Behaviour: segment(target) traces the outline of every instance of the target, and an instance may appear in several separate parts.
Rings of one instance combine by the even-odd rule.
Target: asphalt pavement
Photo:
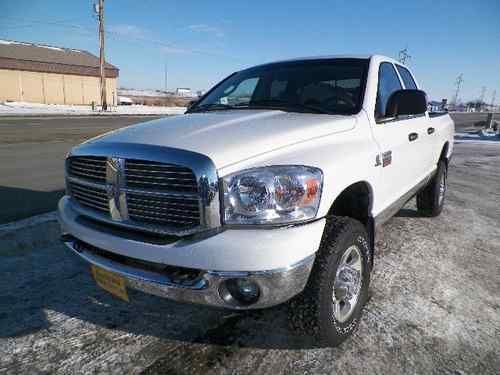
[[[130,304],[115,298],[97,286],[91,277],[89,267],[56,240],[57,224],[53,221],[54,242],[48,246],[0,246],[0,374],[271,374],[360,374],[391,375],[408,374],[483,375],[500,373],[500,296],[498,292],[500,283],[500,211],[498,206],[500,179],[500,144],[456,143],[449,173],[449,184],[443,213],[437,218],[418,217],[413,200],[377,232],[374,268],[371,279],[369,299],[357,332],[338,348],[318,346],[314,337],[296,335],[287,326],[287,305],[259,311],[241,313],[177,303],[130,290]],[[25,237],[21,231],[18,236],[21,242]],[[50,232],[50,228],[43,227],[42,233]]]
[[[17,220],[38,214],[55,210],[58,199],[63,195],[64,187],[64,158],[70,148],[87,139],[105,132],[133,124],[158,118],[158,116],[108,116],[104,117],[94,116],[83,117],[69,116],[58,116],[56,117],[0,117],[0,224]],[[456,123],[457,131],[464,130],[487,119],[485,113],[463,113],[452,116]],[[499,114],[496,118],[500,121]]]
[[[158,116],[145,116],[67,117],[0,117],[0,224],[17,220],[38,214],[55,210],[58,199],[63,195],[64,187],[64,157],[73,146],[102,133],[129,125],[158,118]]]

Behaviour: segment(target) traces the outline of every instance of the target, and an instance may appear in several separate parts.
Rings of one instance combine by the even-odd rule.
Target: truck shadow
[[[47,191],[36,191],[28,189],[13,187],[0,186],[0,224],[14,221],[51,211],[56,209],[58,200],[64,195],[64,189],[45,192]]]
[[[411,217],[411,218],[420,216],[417,211],[416,209],[403,208],[394,216],[397,217]]]
[[[69,318],[76,318],[81,329],[88,323],[96,326],[103,335],[111,335],[116,328],[133,336],[154,336],[164,340],[170,340],[190,345],[203,344],[224,347],[247,347],[269,349],[302,349],[318,347],[315,338],[296,334],[288,327],[288,306],[284,305],[270,309],[236,313],[231,311],[178,303],[130,290],[131,303],[125,303],[97,287],[90,275],[88,266],[67,250],[60,244],[44,249],[26,249],[15,253],[7,249],[0,250],[0,338],[12,338],[29,335],[45,330],[50,330],[52,325]],[[402,217],[418,217],[416,210],[404,208],[396,215]],[[54,320],[53,314],[61,317]]]
[[[289,330],[287,320],[287,306],[260,311],[237,313],[231,311],[177,303],[130,290],[130,303],[123,302],[97,287],[90,275],[88,266],[59,244],[46,249],[36,249],[17,254],[0,249],[0,272],[3,276],[0,282],[0,338],[17,338],[40,333],[45,330],[60,329],[71,319],[72,329],[64,334],[84,337],[89,323],[98,331],[97,337],[113,336],[116,329],[134,336],[151,336],[185,345],[185,350],[200,344],[213,345],[220,347],[240,347],[298,349],[315,347],[313,338],[298,336]]]

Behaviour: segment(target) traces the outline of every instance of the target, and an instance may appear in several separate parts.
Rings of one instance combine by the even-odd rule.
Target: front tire
[[[353,333],[359,324],[363,308],[368,296],[371,266],[371,255],[367,232],[361,223],[353,219],[345,217],[333,217],[327,222],[320,249],[317,254],[307,285],[303,292],[290,302],[289,309],[290,321],[292,328],[306,334],[317,337],[320,343],[332,346],[338,346]]]
[[[438,167],[436,173],[426,187],[418,193],[416,201],[417,205],[417,209],[420,215],[430,217],[435,217],[441,214],[444,205],[445,195],[447,187],[447,166],[445,160],[441,159],[438,164]]]

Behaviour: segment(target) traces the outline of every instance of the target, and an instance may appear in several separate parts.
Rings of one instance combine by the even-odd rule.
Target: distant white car
[[[67,194],[59,203],[59,215],[65,244],[92,265],[92,272],[98,284],[123,299],[129,300],[127,287],[180,301],[237,309],[265,308],[290,301],[290,315],[293,326],[316,336],[320,340],[335,345],[346,339],[358,325],[367,297],[374,256],[375,228],[393,216],[412,197],[416,195],[418,212],[426,216],[438,216],[443,207],[447,183],[447,171],[453,148],[454,124],[447,112],[435,117],[427,112],[427,100],[408,68],[387,57],[375,55],[358,57],[319,57],[265,64],[232,74],[214,87],[189,108],[185,115],[135,125],[91,140],[73,149],[66,162]]]
[[[118,96],[118,104],[121,105],[131,105],[133,104],[133,100],[130,98],[122,96]]]

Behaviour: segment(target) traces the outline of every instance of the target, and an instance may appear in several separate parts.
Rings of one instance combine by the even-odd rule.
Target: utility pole
[[[479,100],[479,111],[482,112],[483,108],[484,101],[486,92],[486,88],[484,85],[481,90],[481,94]]]
[[[491,111],[489,114],[489,118],[488,116],[489,122],[489,128],[492,129],[493,127],[495,112],[495,108],[496,90],[493,90],[490,109],[491,107]],[[497,125],[497,134],[500,135],[500,126]]]
[[[411,57],[408,53],[408,49],[407,47],[404,49],[399,51],[398,56],[398,60],[400,63],[405,65],[407,61],[408,61],[412,58]]]
[[[459,94],[463,80],[463,73],[461,73],[457,78],[455,82],[456,89],[454,98],[453,102],[455,107],[455,110],[458,103]]]
[[[168,90],[168,76],[167,61],[165,61],[164,70],[164,90],[166,94]]]
[[[98,7],[99,29],[100,53],[99,63],[100,65],[100,76],[101,96],[101,100],[102,110],[105,111],[107,110],[106,87],[105,66],[104,43],[104,0],[99,0]]]

